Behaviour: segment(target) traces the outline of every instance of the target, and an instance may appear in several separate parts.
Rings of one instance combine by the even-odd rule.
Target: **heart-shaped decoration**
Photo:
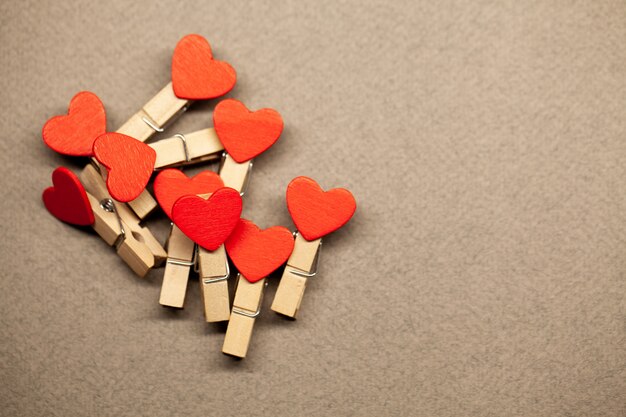
[[[97,138],[93,146],[93,154],[100,163],[108,169],[107,188],[111,196],[118,201],[127,202],[136,199],[145,188],[153,172],[156,159],[156,152],[149,146],[129,136],[118,133],[106,133]]]
[[[59,167],[53,172],[52,177],[53,186],[44,190],[42,197],[45,206],[50,213],[60,220],[71,224],[84,226],[91,225],[95,222],[94,214],[85,190],[78,178],[73,172],[64,167]]]
[[[241,218],[235,229],[225,243],[226,251],[239,271],[249,282],[254,283],[266,277],[287,261],[294,248],[294,239],[292,234],[287,228],[280,226],[275,226],[261,231],[253,222]]]
[[[356,209],[356,202],[352,194],[348,190],[341,188],[334,189],[324,192],[316,182],[310,178],[302,176],[292,180],[287,188],[286,196],[288,209],[298,230],[303,237],[310,241],[320,238],[338,229],[349,221]]]
[[[212,171],[203,171],[191,178],[187,177],[183,172],[177,169],[165,169],[158,174],[155,179],[153,185],[155,197],[161,207],[170,219],[172,219],[172,209],[175,202],[181,197],[187,195],[209,194],[224,186],[222,179],[218,174]]]
[[[236,72],[227,62],[214,60],[209,42],[201,36],[196,34],[191,34],[182,38],[175,48],[172,60],[172,81],[174,93],[178,98],[193,100],[211,99],[225,94],[233,88],[236,82]]]
[[[225,187],[217,190],[206,200],[198,196],[192,195],[187,195],[180,198],[174,203],[172,210],[172,217],[173,221],[183,233],[200,246],[211,251],[218,249],[230,235],[237,224],[242,210],[242,200],[239,192],[231,188]]]
[[[257,156],[272,146],[279,138],[283,129],[283,121],[281,115],[275,110],[268,108],[252,111],[248,110],[244,104],[237,100],[227,99],[222,101],[215,107],[213,115],[215,132],[227,151],[237,163],[242,163]]]
[[[45,143],[52,149],[62,154],[73,156],[91,156],[94,141],[97,137],[106,132],[106,116],[104,107],[100,99],[94,93],[83,91],[75,95],[70,102],[67,115],[54,116],[46,122],[42,130],[42,136]]]

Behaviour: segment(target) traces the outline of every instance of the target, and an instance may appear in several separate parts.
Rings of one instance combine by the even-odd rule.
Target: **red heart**
[[[191,178],[187,177],[183,172],[177,169],[165,169],[158,174],[155,179],[153,184],[155,196],[161,207],[170,219],[172,219],[172,209],[175,202],[181,197],[187,195],[209,194],[224,186],[222,179],[218,174],[212,171],[203,171]]]
[[[68,115],[55,116],[48,120],[42,130],[43,141],[55,151],[66,155],[77,156],[92,156],[93,143],[97,137],[106,132],[106,116],[103,104],[95,94],[87,91],[82,91],[75,95],[71,100],[68,111]]]
[[[236,82],[236,72],[227,62],[214,60],[209,42],[200,35],[192,34],[184,37],[179,41],[174,51],[172,62],[172,81],[174,93],[178,98],[193,100],[214,98],[225,94],[231,90]]]
[[[341,188],[334,189],[324,192],[315,181],[307,177],[301,176],[292,180],[288,186],[286,195],[288,209],[297,228],[304,238],[310,241],[324,236],[338,229],[349,221],[356,209],[356,203],[354,197],[348,190]]]
[[[227,99],[222,101],[215,107],[213,115],[215,131],[226,150],[238,163],[242,163],[255,157],[269,148],[277,141],[283,130],[283,121],[281,115],[275,110],[268,108],[261,109],[253,112],[247,109],[242,102],[232,99]]]
[[[250,282],[254,283],[264,278],[274,271],[287,261],[294,248],[294,239],[292,233],[283,226],[275,226],[261,231],[253,222],[241,218],[237,226],[225,243],[228,254],[241,274]]]
[[[49,187],[44,191],[42,196],[44,204],[49,212],[60,220],[72,224],[84,226],[91,225],[95,222],[93,211],[85,190],[78,178],[73,172],[64,167],[59,167],[53,172],[52,177],[53,187]]]
[[[205,249],[212,251],[220,247],[229,236],[237,224],[242,210],[242,200],[239,192],[231,188],[226,187],[216,190],[207,200],[194,195],[187,195],[179,198],[174,204],[172,210],[173,222],[192,240]]]
[[[156,152],[149,146],[131,137],[118,133],[107,133],[98,137],[94,143],[93,152],[97,160],[108,169],[107,187],[112,197],[121,202],[128,202],[138,197],[145,188],[153,172],[156,159]]]

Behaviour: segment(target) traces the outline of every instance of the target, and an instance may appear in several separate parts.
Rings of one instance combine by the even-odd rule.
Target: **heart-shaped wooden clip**
[[[97,137],[106,132],[106,116],[104,107],[100,99],[93,93],[84,90],[75,95],[70,102],[67,115],[54,116],[47,121],[42,130],[42,136],[45,143],[52,149],[62,154],[73,156],[92,156],[93,144]]]
[[[172,60],[172,69],[171,73],[173,89],[176,96],[183,99],[198,100],[215,98],[225,94],[233,88],[236,82],[236,73],[232,66],[226,62],[214,60],[209,42],[201,36],[196,34],[191,34],[182,38],[178,43],[175,49]]]
[[[293,235],[287,228],[280,226],[275,226],[261,231],[253,222],[241,218],[235,229],[225,243],[226,251],[239,271],[249,282],[254,283],[264,278],[280,267],[289,257],[293,251],[294,243]]]
[[[92,208],[85,190],[77,176],[71,171],[64,167],[59,167],[53,172],[52,177],[53,186],[44,190],[42,197],[45,206],[50,213],[60,220],[75,225],[85,226],[94,224],[95,220]]]
[[[187,177],[183,172],[177,169],[165,169],[156,176],[153,186],[155,196],[159,204],[168,217],[172,220],[172,209],[176,201],[181,197],[187,195],[209,194],[224,186],[222,179],[218,174],[212,171],[203,171],[191,178]]]
[[[356,210],[356,202],[350,191],[342,188],[332,189],[326,192],[311,178],[301,176],[292,180],[287,188],[286,196],[288,209],[299,232],[305,239],[311,241],[324,236],[338,229],[348,222]]]
[[[100,163],[108,169],[107,188],[111,196],[118,201],[127,202],[136,199],[145,188],[153,172],[156,159],[156,152],[149,146],[131,137],[118,133],[107,133],[98,137],[93,145],[93,154]]]
[[[231,188],[225,187],[217,190],[206,200],[196,195],[189,195],[179,198],[174,204],[172,210],[172,220],[181,231],[200,246],[210,251],[215,250],[221,246],[230,235],[237,224],[242,210],[242,200],[239,192]]]
[[[283,121],[281,116],[276,110],[265,108],[255,111],[248,110],[244,104],[237,100],[231,99],[221,100],[215,108],[213,115],[215,131],[227,152],[237,163],[242,163],[257,156],[272,146],[279,138],[283,129]]]

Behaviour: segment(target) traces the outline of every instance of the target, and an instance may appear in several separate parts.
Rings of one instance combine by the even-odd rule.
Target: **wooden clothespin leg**
[[[228,321],[230,316],[230,303],[227,280],[230,274],[228,262],[224,246],[223,245],[213,251],[209,251],[203,248],[199,248],[198,255],[199,274],[200,290],[203,302],[205,318],[206,322],[211,322]]]
[[[223,345],[222,352],[229,355],[242,358],[246,356],[250,342],[256,318],[260,313],[264,289],[267,283],[265,278],[251,284],[247,279],[238,274],[237,279],[237,287],[233,303],[233,307]]]
[[[209,128],[187,134],[178,134],[173,137],[157,141],[149,145],[156,151],[157,157],[155,165],[155,169],[183,166],[218,159],[223,151],[223,147],[216,134],[214,128]]]
[[[107,198],[99,201],[93,196],[88,194],[89,199],[94,211],[95,218],[94,229],[109,245],[114,247],[119,256],[124,260],[135,273],[141,277],[145,276],[155,263],[155,256],[147,251],[141,242],[139,242],[133,235],[133,231],[128,224],[123,221],[119,213],[119,209],[120,203],[115,203],[113,199]]]
[[[143,142],[149,139],[153,134],[162,132],[169,121],[186,110],[191,103],[189,100],[181,99],[176,96],[173,89],[172,83],[170,82],[142,107],[140,111],[135,114],[118,129],[117,132],[125,134]]]
[[[272,303],[271,309],[278,313],[295,319],[301,304],[308,279],[316,274],[322,243],[321,238],[312,241],[308,241],[299,234],[296,234],[294,250],[287,263]]]
[[[240,219],[238,225],[225,243],[225,247],[230,257],[239,271],[233,305],[222,351],[226,354],[242,358],[246,356],[255,320],[261,309],[263,292],[267,276],[281,266],[290,256],[294,247],[294,240],[292,234],[285,227],[275,226],[261,231],[252,221]]]
[[[86,191],[92,195],[100,204],[105,205],[110,201],[114,205],[109,209],[115,212],[120,219],[124,230],[124,238],[116,249],[119,254],[137,275],[143,277],[152,267],[160,265],[168,255],[160,244],[148,229],[140,226],[139,221],[127,206],[119,203],[115,203],[108,193],[106,186],[103,179],[94,166],[88,164],[83,170],[81,174],[81,178]]]
[[[242,195],[245,193],[249,180],[253,164],[252,159],[242,163],[237,162],[228,154],[224,154],[219,173],[225,185],[239,191]]]
[[[159,303],[164,306],[179,308],[183,308],[186,291],[190,270],[194,263],[195,243],[185,236],[177,226],[172,225],[167,247],[167,259],[163,279]]]

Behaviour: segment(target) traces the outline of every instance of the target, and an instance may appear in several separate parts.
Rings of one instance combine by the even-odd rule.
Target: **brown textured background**
[[[190,2],[106,1],[85,3],[28,1],[0,3],[0,132],[2,235],[0,295],[0,416],[334,415],[495,416],[626,416],[626,6],[625,2],[540,1],[406,2]],[[39,200],[54,167],[81,165],[44,147],[39,131],[48,117],[64,112],[72,95],[83,88],[96,92],[107,106],[109,130],[116,129],[169,80],[169,60],[179,37],[195,31],[209,38],[218,57],[232,62],[240,78],[232,95],[254,108],[272,106],[283,114],[287,130],[275,147],[257,160],[243,214],[263,225],[292,225],[284,202],[284,189],[294,175],[311,175],[325,187],[345,186],[355,193],[359,207],[353,222],[325,241],[320,275],[310,282],[298,322],[283,321],[269,310],[277,279],[271,282],[247,360],[237,362],[219,353],[224,328],[203,323],[196,279],[190,284],[185,311],[171,312],[158,306],[162,269],[139,280],[96,235],[55,221]],[[196,104],[164,136],[210,127],[213,104]],[[158,214],[147,223],[164,240],[168,223]]]

